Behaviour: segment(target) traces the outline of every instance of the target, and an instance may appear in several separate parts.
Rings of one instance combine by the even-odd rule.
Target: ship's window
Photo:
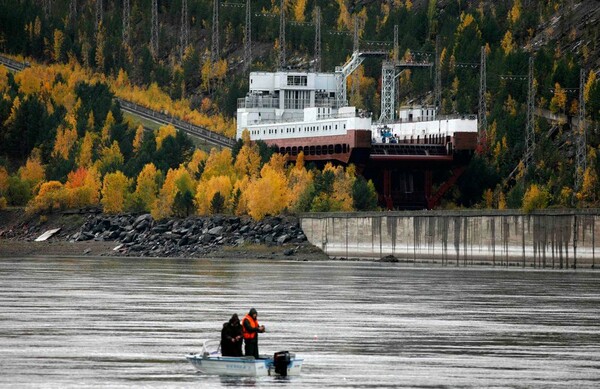
[[[343,124],[343,128],[345,131],[346,128],[346,124]]]

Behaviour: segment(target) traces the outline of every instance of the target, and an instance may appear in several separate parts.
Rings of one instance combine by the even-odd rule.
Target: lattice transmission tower
[[[321,64],[322,60],[321,53],[321,10],[319,6],[316,6],[315,9],[315,33],[314,56],[315,54],[314,63],[314,69],[317,73],[321,71]]]
[[[526,170],[534,163],[535,137],[535,125],[534,120],[535,116],[535,100],[534,77],[534,61],[533,57],[529,57],[528,82],[527,109],[526,138],[524,162]]]
[[[587,140],[586,136],[585,105],[585,100],[584,93],[586,81],[586,74],[583,68],[580,71],[579,100],[579,109],[578,124],[576,140],[576,160],[575,183],[575,189],[577,192],[581,190],[587,162]]]
[[[150,49],[152,54],[155,59],[158,57],[159,49],[159,37],[158,14],[158,0],[152,0],[151,13],[151,32]]]
[[[122,27],[122,44],[126,46],[130,44],[130,0],[123,0]]]
[[[487,137],[487,112],[486,95],[487,89],[486,60],[486,53],[485,46],[481,46],[480,71],[480,79],[479,100],[478,123],[478,142],[481,146]]]
[[[285,27],[286,23],[285,18],[285,0],[280,0],[280,23],[279,44],[280,48],[279,55],[279,69],[284,69],[286,65],[286,52],[285,31]]]
[[[251,23],[251,4],[250,0],[246,0],[245,17],[245,24],[244,47],[244,70],[248,70],[250,68],[252,61],[252,36],[251,32],[252,28]]]
[[[355,15],[353,19],[353,52],[356,53],[359,51],[359,21],[357,16]],[[359,92],[359,75],[357,71],[352,74],[352,80],[351,95],[356,96]]]
[[[185,51],[189,44],[189,39],[190,31],[188,13],[188,4],[187,0],[182,0],[181,18],[180,39],[180,57],[182,61],[184,57]]]
[[[219,34],[219,0],[213,0],[213,10],[212,33],[211,58],[211,60],[214,64],[219,58],[220,53],[219,52],[220,43]]]

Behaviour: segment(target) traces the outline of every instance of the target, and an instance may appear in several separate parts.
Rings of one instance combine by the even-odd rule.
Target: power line
[[[582,189],[584,176],[587,162],[587,140],[586,136],[585,103],[585,99],[584,92],[586,80],[586,74],[583,68],[580,71],[579,103],[579,111],[578,124],[576,140],[576,159],[575,182],[575,191],[578,192]]]
[[[158,57],[159,50],[158,23],[158,0],[152,0],[151,15],[151,32],[150,49],[152,54],[155,59]]]
[[[212,34],[211,56],[211,60],[214,64],[219,58],[219,48],[220,44],[219,39],[219,0],[213,0],[213,11]]]

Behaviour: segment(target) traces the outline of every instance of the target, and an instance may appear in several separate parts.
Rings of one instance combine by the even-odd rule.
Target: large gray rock
[[[208,234],[215,235],[219,235],[223,232],[224,228],[223,226],[217,226],[208,230]]]

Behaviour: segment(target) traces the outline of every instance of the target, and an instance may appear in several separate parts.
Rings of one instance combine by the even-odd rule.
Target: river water
[[[439,267],[427,268],[365,262],[288,262],[155,259],[0,259],[0,387],[239,387],[319,388],[328,387],[530,387],[600,387],[600,274],[590,271],[558,271]],[[230,378],[197,374],[183,356],[199,349],[200,339],[218,338],[222,324],[236,311],[242,317],[251,306],[259,311],[259,322],[268,328],[260,337],[261,354],[287,349],[306,359],[300,377]]]

